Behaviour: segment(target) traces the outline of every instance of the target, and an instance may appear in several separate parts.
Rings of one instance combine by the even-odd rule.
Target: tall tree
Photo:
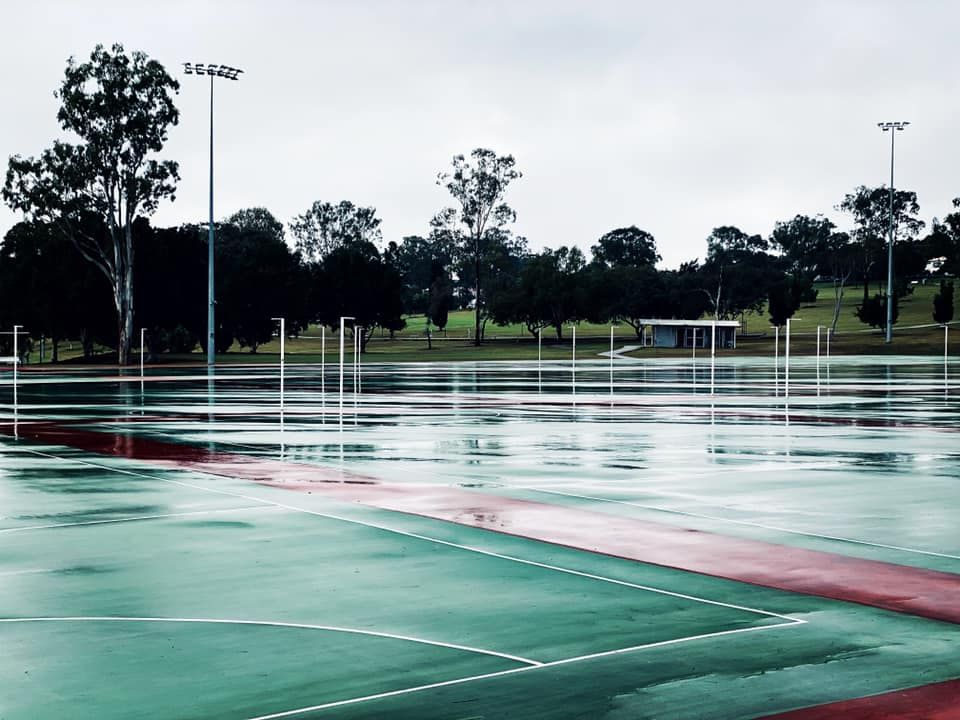
[[[404,237],[395,250],[395,265],[400,274],[403,286],[404,312],[408,314],[426,313],[430,302],[431,288],[437,275],[438,268],[446,272],[452,265],[454,249],[446,243],[446,238],[432,232],[429,237],[411,236]]]
[[[856,270],[858,253],[846,232],[832,233],[826,244],[823,258],[819,263],[823,273],[830,276],[834,292],[833,310],[830,331],[831,335],[836,335],[843,300],[847,283]]]
[[[868,301],[870,281],[877,275],[885,277],[886,246],[889,234],[890,210],[890,190],[885,187],[870,188],[861,185],[851,193],[847,194],[837,209],[850,214],[855,226],[852,236],[860,251],[860,271],[864,280],[863,295],[864,304]],[[917,216],[919,209],[916,192],[896,189],[893,194],[893,217],[896,239],[914,239],[925,224]]]
[[[831,238],[836,229],[834,223],[820,215],[813,217],[797,215],[790,220],[776,223],[770,238],[770,246],[781,253],[786,263],[786,271],[795,277],[812,279],[825,271],[822,266]]]
[[[314,269],[315,284],[314,313],[318,320],[332,329],[338,328],[341,316],[355,317],[354,326],[363,328],[360,338],[361,352],[365,352],[368,341],[377,327],[393,330],[401,329],[405,324],[402,318],[401,287],[399,275],[394,267],[384,261],[376,247],[370,242],[357,242],[344,245],[333,250]]]
[[[484,270],[484,281],[479,309],[480,323],[479,327],[480,341],[484,338],[487,321],[492,318],[497,323],[497,317],[501,317],[504,304],[510,304],[512,295],[517,286],[524,260],[529,256],[525,237],[514,235],[507,230],[492,228],[487,231],[482,247],[481,265]],[[462,298],[471,295],[476,288],[474,257],[468,254],[460,253],[455,267]]]
[[[594,262],[585,273],[588,291],[587,318],[596,323],[621,322],[631,326],[639,339],[642,335],[644,319],[674,315],[666,300],[665,274],[659,272],[651,265],[618,265],[610,267]]]
[[[456,155],[452,161],[452,172],[439,173],[437,183],[448,190],[457,203],[457,207],[442,211],[434,220],[434,225],[447,228],[456,236],[465,255],[471,258],[473,267],[475,318],[474,344],[479,345],[482,338],[481,318],[484,299],[482,292],[485,272],[484,263],[486,247],[494,236],[502,234],[508,224],[515,221],[516,212],[504,202],[508,186],[521,176],[512,155],[498,156],[493,150],[478,148],[471,152],[469,161],[462,155]]]
[[[223,269],[220,296],[221,311],[218,315],[218,351],[224,351],[234,339],[252,352],[272,338],[276,325],[273,317],[285,317],[287,332],[293,334],[304,328],[309,314],[305,300],[307,285],[303,278],[305,271],[298,254],[291,251],[273,223],[246,223],[249,214],[241,210],[239,226],[229,222],[221,226],[217,263]]]
[[[733,318],[749,310],[760,310],[767,295],[767,289],[776,276],[773,271],[771,258],[766,252],[769,243],[759,235],[750,235],[733,226],[722,226],[714,229],[707,239],[708,249],[706,260],[699,270],[702,281],[702,290],[710,299],[716,319]]]
[[[663,287],[663,293],[653,312],[654,317],[681,319],[699,319],[714,306],[708,293],[703,292],[703,270],[698,262],[695,260],[682,263],[677,271],[661,271],[659,281]]]
[[[179,113],[172,101],[180,86],[161,65],[141,52],[128,53],[117,43],[109,49],[97,44],[88,62],[79,63],[72,57],[68,60],[63,83],[56,94],[62,103],[57,117],[63,129],[80,137],[79,144],[57,141],[38,158],[11,156],[2,195],[8,204],[32,218],[52,223],[110,281],[117,318],[119,363],[127,364],[132,340],[134,311],[134,256],[133,225],[137,218],[152,215],[163,198],[173,199],[179,168],[175,162],[157,160],[151,156],[163,148],[170,126],[178,123]],[[102,218],[108,230],[106,239],[85,231],[81,217],[84,212],[93,212]]]
[[[542,328],[553,327],[558,340],[562,340],[564,325],[581,318],[584,310],[582,292],[583,288],[579,276],[586,264],[582,253],[577,247],[569,248],[564,246],[554,251],[547,248],[538,254],[524,258],[516,284],[491,305],[494,320],[500,324],[512,322],[522,322],[530,333],[535,335]]]
[[[321,261],[334,250],[345,245],[356,243],[370,243],[375,246],[379,244],[382,238],[379,227],[381,222],[376,216],[376,208],[357,206],[347,199],[335,204],[319,201],[314,202],[308,210],[293,219],[290,224],[290,230],[295,239],[296,247],[307,261]]]

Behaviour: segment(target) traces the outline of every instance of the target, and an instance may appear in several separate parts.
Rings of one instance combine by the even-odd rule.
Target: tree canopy
[[[49,223],[73,243],[78,250],[110,283],[117,317],[119,362],[127,363],[132,339],[134,311],[134,272],[133,227],[137,218],[150,216],[164,199],[173,199],[178,175],[177,163],[152,157],[163,148],[170,127],[178,123],[179,113],[172,100],[180,87],[161,64],[140,52],[128,53],[117,43],[108,49],[98,44],[86,63],[69,58],[63,83],[55,96],[62,102],[57,116],[62,128],[80,138],[78,144],[57,141],[38,158],[15,155],[9,161],[2,197],[12,208],[23,211],[30,219]],[[102,221],[107,233],[92,232],[85,216],[92,213]]]
[[[594,262],[610,267],[619,266],[642,267],[653,266],[661,260],[653,235],[634,226],[612,230],[604,234],[591,249]]]
[[[290,225],[291,232],[295,239],[297,249],[310,261],[321,261],[333,251],[345,245],[367,243],[378,245],[382,238],[379,226],[381,222],[374,207],[358,206],[346,199],[334,204],[317,200],[304,213],[294,218]]]

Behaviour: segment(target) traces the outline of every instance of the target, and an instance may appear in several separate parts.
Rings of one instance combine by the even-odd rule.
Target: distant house
[[[714,331],[716,335],[716,348],[736,348],[736,330],[741,326],[738,320],[687,320],[665,319],[643,319],[642,346],[647,347],[676,348],[710,348]]]

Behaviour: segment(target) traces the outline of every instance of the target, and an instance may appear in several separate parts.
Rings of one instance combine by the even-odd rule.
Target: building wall
[[[657,325],[649,328],[652,333],[652,343],[654,347],[671,348],[693,348],[693,328],[689,326],[661,326]],[[735,327],[716,327],[716,349],[736,348],[736,338]],[[713,328],[709,326],[697,326],[696,331],[696,343],[698,348],[710,349]]]
[[[678,346],[677,337],[677,327],[669,326],[654,326],[654,347],[661,347],[674,348]]]

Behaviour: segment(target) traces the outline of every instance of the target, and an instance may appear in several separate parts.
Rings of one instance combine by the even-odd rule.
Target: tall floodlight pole
[[[207,349],[207,366],[212,367],[215,362],[215,303],[214,280],[214,79],[218,77],[236,81],[244,70],[213,63],[208,64],[184,62],[184,71],[186,75],[210,76],[210,122],[209,145],[209,211],[208,234],[208,326]]]
[[[905,121],[877,123],[883,132],[890,132],[891,144],[890,171],[889,208],[888,266],[886,300],[886,320],[885,343],[892,343],[893,299],[892,295],[893,285],[893,256],[894,234],[894,156],[896,132],[904,130],[910,123]]]

